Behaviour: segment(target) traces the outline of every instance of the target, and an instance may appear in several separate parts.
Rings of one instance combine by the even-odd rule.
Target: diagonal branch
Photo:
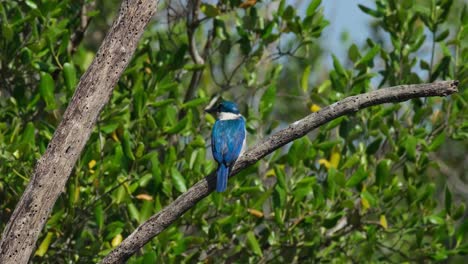
[[[288,143],[305,135],[314,129],[338,117],[356,112],[361,109],[372,106],[387,103],[394,103],[406,101],[410,99],[421,97],[446,96],[457,92],[458,81],[443,81],[433,83],[409,85],[404,85],[381,89],[358,95],[348,97],[324,108],[318,112],[311,114],[300,120],[293,123],[286,128],[272,135],[246,152],[236,163],[230,176],[233,176],[243,169],[253,164],[262,158]],[[212,173],[191,187],[188,191],[179,196],[176,200],[142,224],[131,234],[116,248],[103,259],[102,263],[122,263],[149,241],[178,219],[183,214],[194,206],[202,199],[210,194],[215,188],[216,178],[215,173]]]
[[[38,161],[29,183],[8,222],[3,232],[0,242],[0,263],[27,263],[35,247],[36,242],[57,199],[62,192],[75,164],[87,141],[93,129],[99,114],[108,101],[118,80],[130,61],[145,27],[149,22],[156,10],[159,0],[124,0],[121,5],[119,13],[97,53],[95,58],[86,72],[82,77],[58,127],[44,154]]]

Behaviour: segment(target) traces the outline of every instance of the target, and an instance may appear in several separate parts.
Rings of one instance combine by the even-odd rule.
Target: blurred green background
[[[203,1],[195,24],[186,19],[191,12],[185,0],[163,0],[141,40],[132,61],[118,82],[110,102],[104,109],[63,193],[59,198],[37,244],[33,263],[90,263],[99,261],[139,225],[216,168],[211,156],[209,137],[214,118],[202,112],[211,97],[217,95],[236,101],[247,120],[248,142],[250,146],[290,123],[347,96],[394,85],[458,79],[460,93],[444,98],[415,99],[405,103],[380,105],[335,120],[275,152],[230,180],[227,192],[208,196],[130,259],[129,263],[184,263],[385,262],[446,262],[463,263],[468,249],[466,200],[468,196],[468,91],[468,9],[463,0],[357,1],[275,1],[243,2],[239,0]],[[0,1],[0,231],[4,228],[33,171],[35,163],[45,150],[81,76],[90,64],[120,5],[119,1],[63,0],[17,1]],[[191,39],[206,62],[202,65],[196,64],[189,48]],[[325,16],[334,12],[341,15]]]

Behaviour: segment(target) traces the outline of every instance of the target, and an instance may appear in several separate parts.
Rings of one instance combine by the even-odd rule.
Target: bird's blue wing
[[[212,135],[212,149],[213,155],[215,159],[218,163],[222,163],[228,166],[232,165],[232,163],[236,161],[242,149],[243,144],[245,137],[245,122],[243,118],[238,119],[230,120],[217,120],[213,128]]]

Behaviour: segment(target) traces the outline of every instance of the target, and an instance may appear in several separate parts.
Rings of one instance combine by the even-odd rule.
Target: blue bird
[[[246,138],[245,121],[240,113],[236,104],[229,101],[221,101],[218,105],[205,110],[208,112],[216,115],[216,121],[212,130],[211,141],[212,152],[214,158],[218,164],[217,173],[217,184],[216,188],[217,192],[222,192],[226,191],[228,178],[232,167],[241,153],[245,145]]]

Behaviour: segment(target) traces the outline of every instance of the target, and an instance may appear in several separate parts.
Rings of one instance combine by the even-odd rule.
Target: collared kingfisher
[[[240,112],[236,104],[232,102],[223,100],[215,106],[205,110],[206,111],[216,115],[216,121],[212,129],[211,142],[212,153],[214,158],[218,164],[217,172],[217,183],[216,188],[217,192],[224,192],[227,187],[227,183],[230,172],[237,159],[245,147],[246,139],[245,121]]]

